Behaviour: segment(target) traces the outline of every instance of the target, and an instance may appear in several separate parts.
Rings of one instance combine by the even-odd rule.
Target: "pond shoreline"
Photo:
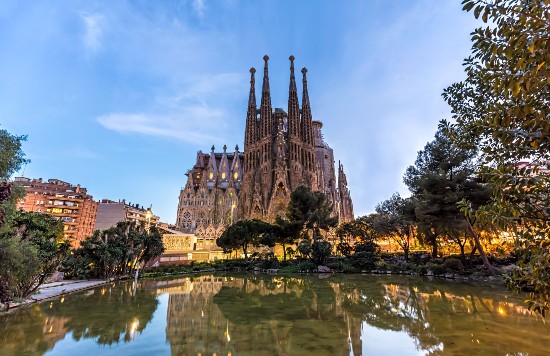
[[[139,279],[149,279],[185,275],[191,275],[209,273],[243,273],[277,275],[286,275],[295,273],[305,275],[357,274],[366,275],[405,276],[425,278],[429,280],[444,280],[456,282],[472,282],[481,284],[506,286],[502,275],[496,276],[463,276],[458,274],[448,273],[441,275],[423,275],[411,272],[396,272],[379,270],[355,272],[356,273],[344,273],[339,271],[319,272],[300,271],[291,273],[285,272],[281,272],[277,269],[253,270],[247,270],[243,268],[236,267],[229,269],[213,269],[215,268],[193,271],[179,271],[175,273],[146,273]],[[64,295],[90,289],[116,281],[130,279],[129,275],[116,278],[111,278],[107,280],[99,280],[95,279],[87,280],[64,280],[60,282],[47,283],[42,285],[35,294],[20,302],[7,302],[7,309],[4,305],[0,310],[0,314],[5,314],[17,309],[63,296]]]
[[[8,313],[21,307],[25,307],[36,303],[40,303],[50,299],[57,298],[67,294],[94,288],[114,281],[114,280],[65,280],[60,282],[46,283],[39,287],[36,293],[20,302],[7,302],[7,308],[0,309],[0,314]]]

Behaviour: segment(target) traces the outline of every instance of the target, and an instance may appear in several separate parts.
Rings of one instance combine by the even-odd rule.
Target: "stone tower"
[[[306,186],[313,190],[319,190],[315,158],[315,150],[311,109],[307,87],[306,68],[302,69],[303,77],[302,106],[300,110],[294,67],[294,56],[290,56],[290,80],[287,112],[279,108],[272,110],[268,70],[268,56],[264,56],[264,68],[260,109],[256,109],[254,68],[251,69],[251,83],[245,133],[244,162],[244,172],[242,189],[239,198],[239,215],[244,218],[256,218],[272,220],[278,215],[283,215],[289,200],[291,191],[301,185]]]
[[[215,245],[214,239],[222,233],[226,226],[237,220],[256,218],[272,222],[276,215],[284,215],[292,191],[302,184],[315,191],[323,191],[334,206],[334,215],[338,215],[341,222],[353,220],[353,207],[342,164],[338,165],[338,181],[335,169],[333,151],[324,140],[322,132],[322,123],[313,119],[307,84],[307,68],[302,68],[302,99],[300,108],[294,68],[294,56],[290,56],[290,79],[287,110],[272,107],[268,68],[269,57],[265,55],[260,104],[257,108],[255,81],[256,69],[250,68],[250,88],[245,127],[244,152],[240,152],[237,146],[231,154],[224,145],[223,152],[215,152],[213,146],[210,153],[198,152],[196,164],[187,173],[187,184],[180,190],[177,225],[180,230],[194,233],[205,240],[205,245]]]

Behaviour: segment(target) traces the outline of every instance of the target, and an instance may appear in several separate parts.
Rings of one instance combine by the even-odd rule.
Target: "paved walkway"
[[[108,283],[108,281],[102,280],[68,280],[66,281],[56,282],[43,284],[36,293],[31,296],[26,300],[20,303],[10,303],[10,309],[12,309],[21,306],[43,301],[52,298],[64,295],[65,294],[88,289]]]

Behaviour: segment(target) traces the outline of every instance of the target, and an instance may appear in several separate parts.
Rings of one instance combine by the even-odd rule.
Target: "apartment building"
[[[80,242],[93,234],[98,207],[98,203],[94,201],[92,196],[88,194],[86,188],[56,179],[49,179],[43,182],[42,178],[36,179],[32,179],[25,177],[16,177],[13,182],[25,188],[26,196],[18,202],[18,208],[27,211],[45,213],[57,218],[63,222],[65,237],[69,239],[73,247],[80,247]]]
[[[151,208],[146,209],[138,204],[134,204],[128,203],[124,200],[118,201],[114,201],[107,199],[102,199],[99,203],[97,216],[95,224],[95,230],[105,230],[115,225],[121,221],[134,221],[145,226],[157,226],[159,223],[159,217],[153,214]]]

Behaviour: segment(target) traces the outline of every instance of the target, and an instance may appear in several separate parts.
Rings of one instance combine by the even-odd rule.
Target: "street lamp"
[[[234,210],[236,206],[236,205],[234,202],[231,207],[231,226],[233,223],[234,214]]]
[[[149,231],[151,218],[152,218],[152,213],[151,208],[148,208],[146,212],[146,227],[147,231]]]

